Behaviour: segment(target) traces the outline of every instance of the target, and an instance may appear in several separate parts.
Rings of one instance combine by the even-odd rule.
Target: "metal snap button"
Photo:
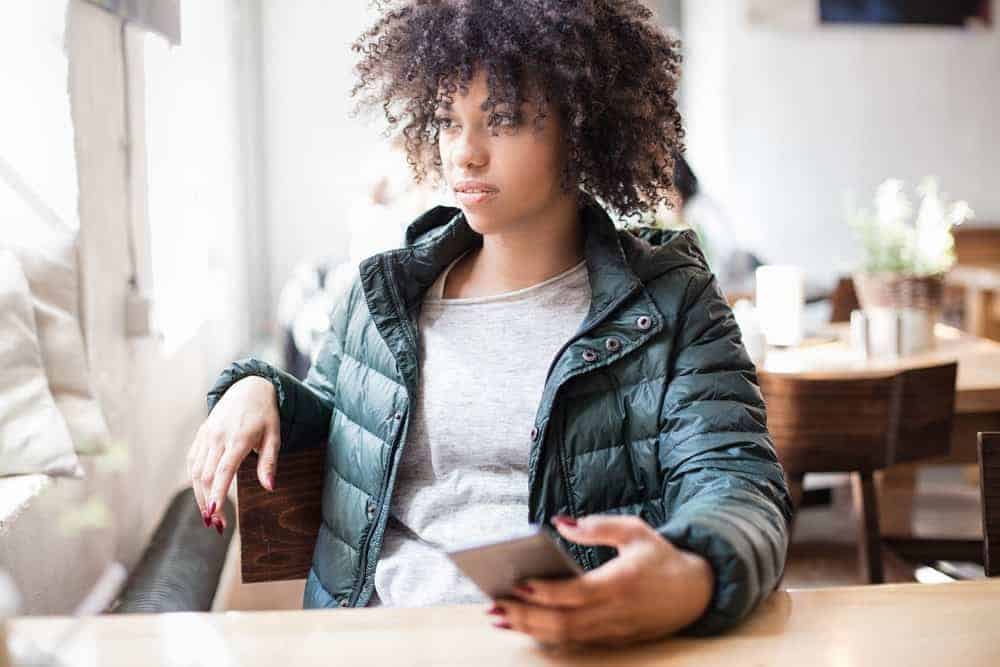
[[[636,325],[639,329],[644,330],[648,330],[652,324],[651,317],[644,315],[638,317],[636,321]]]
[[[582,354],[583,359],[588,362],[595,362],[598,358],[598,354],[594,351],[590,349],[585,349]]]
[[[531,441],[535,441],[537,439],[538,433],[538,428],[533,426],[530,433],[530,437]]]
[[[393,418],[397,421],[401,421],[403,416],[401,412],[396,412],[393,416]]]
[[[367,504],[367,516],[369,520],[373,519],[375,514],[375,505],[373,500],[369,500]]]
[[[608,338],[605,343],[605,348],[611,352],[617,352],[621,347],[621,341],[617,338]]]
[[[339,606],[343,607],[347,607],[349,603],[349,601],[347,597],[345,597],[340,599]]]

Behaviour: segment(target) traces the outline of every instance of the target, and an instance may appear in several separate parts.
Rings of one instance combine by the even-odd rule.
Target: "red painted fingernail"
[[[560,514],[553,516],[553,521],[568,526],[577,526],[577,520],[572,517]]]
[[[496,615],[500,615],[502,616],[506,614],[506,611],[502,608],[496,605],[495,605],[487,611],[488,614]]]
[[[500,621],[493,623],[494,627],[502,629],[512,629],[511,623],[504,621]]]
[[[205,527],[207,528],[211,526],[211,522],[208,514],[203,514],[202,517]]]
[[[211,515],[215,513],[216,507],[216,501],[212,501],[210,505],[208,510],[208,514]]]
[[[223,524],[222,526],[221,522],[218,522],[214,524],[217,531],[220,535],[223,534],[224,529],[223,528]]]

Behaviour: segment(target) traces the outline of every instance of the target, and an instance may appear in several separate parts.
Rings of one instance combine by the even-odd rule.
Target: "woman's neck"
[[[463,298],[489,296],[532,286],[575,266],[584,258],[583,245],[584,236],[576,200],[569,200],[540,219],[512,225],[503,231],[483,235],[483,244],[464,255],[448,274],[444,290],[444,298]]]

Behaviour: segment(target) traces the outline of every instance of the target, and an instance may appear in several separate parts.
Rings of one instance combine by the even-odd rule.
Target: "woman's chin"
[[[496,232],[503,225],[496,215],[487,215],[480,211],[470,210],[464,207],[462,209],[469,226],[478,233],[483,235]]]

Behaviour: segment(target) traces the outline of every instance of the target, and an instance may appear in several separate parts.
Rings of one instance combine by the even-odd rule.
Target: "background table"
[[[815,665],[950,665],[1000,665],[997,611],[1000,607],[1000,580],[938,584],[909,584],[774,592],[746,622],[725,635],[712,638],[670,638],[624,649],[551,650],[539,645],[527,635],[493,628],[484,612],[488,605],[459,605],[404,609],[382,608],[268,612],[172,613],[153,615],[111,615],[88,618],[66,656],[68,665],[128,666],[205,664],[214,667],[296,665],[389,667],[395,665],[473,666],[594,665],[608,666]],[[63,617],[14,618],[9,629],[13,637],[44,642],[72,621]]]
[[[923,463],[892,466],[880,475],[880,495],[891,495],[892,502],[882,502],[880,509],[883,536],[895,539],[894,543],[912,557],[919,558],[924,552],[933,556],[964,559],[981,552],[973,534],[960,539],[942,539],[936,544],[923,540],[907,541],[912,537],[934,538],[938,535],[916,535],[913,530],[912,512],[918,465],[933,464],[977,464],[976,432],[1000,430],[1000,342],[971,335],[942,324],[935,325],[936,347],[932,350],[895,359],[864,360],[852,351],[847,342],[849,330],[846,324],[834,324],[823,330],[834,340],[815,339],[804,341],[802,345],[794,348],[769,350],[761,370],[768,373],[791,374],[808,379],[869,377],[905,369],[934,365],[952,361],[957,361],[956,399],[951,441],[951,451],[948,456],[929,460]],[[968,475],[970,486],[976,483],[976,475]]]

